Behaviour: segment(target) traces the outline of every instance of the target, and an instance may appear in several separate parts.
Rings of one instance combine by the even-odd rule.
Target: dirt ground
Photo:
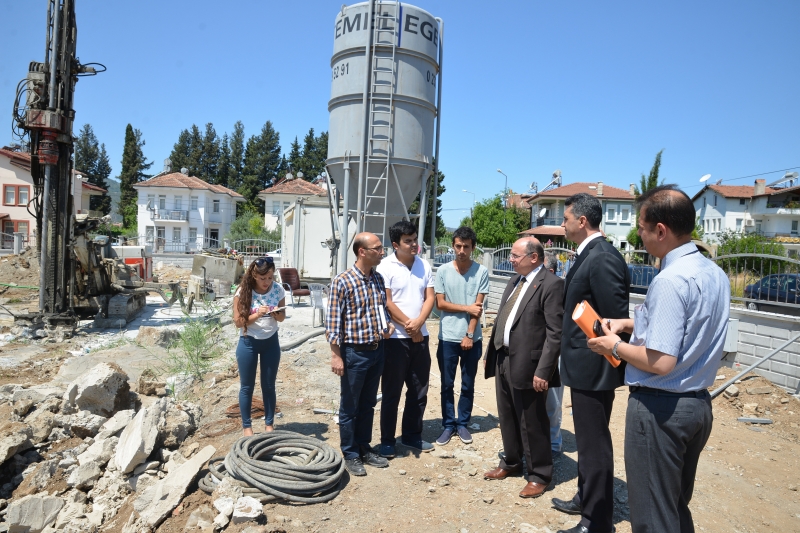
[[[578,519],[552,509],[551,497],[570,498],[577,488],[577,460],[569,391],[565,390],[563,412],[564,453],[556,459],[553,489],[534,501],[517,497],[525,482],[518,476],[499,481],[485,481],[482,473],[496,466],[502,445],[496,411],[493,380],[478,379],[473,413],[473,445],[464,445],[457,439],[429,454],[418,454],[398,445],[398,455],[385,470],[367,467],[368,476],[360,478],[345,476],[342,493],[330,503],[314,505],[266,504],[267,532],[444,532],[453,533],[493,531],[552,532],[574,526]],[[730,400],[723,395],[714,400],[714,428],[698,469],[691,507],[698,532],[743,532],[777,531],[800,532],[800,466],[800,401],[754,374],[738,384],[739,396]],[[331,415],[313,414],[313,408],[335,410],[338,404],[338,378],[330,372],[328,346],[321,335],[283,354],[278,376],[278,402],[281,412],[275,427],[317,437],[338,449],[338,427]],[[203,426],[183,444],[213,445],[222,456],[241,435],[237,422],[225,418],[224,410],[236,402],[239,387],[232,350],[203,384],[196,385],[189,395],[203,407]],[[74,347],[49,343],[32,343],[19,340],[0,346],[0,383],[41,383],[53,378]],[[618,533],[630,531],[623,444],[627,388],[617,389],[611,427],[615,450],[615,523]],[[441,431],[439,372],[434,355],[423,438],[433,443]],[[158,533],[180,533],[194,507],[211,504],[211,498],[194,485],[177,511],[158,528]],[[129,501],[102,531],[121,531],[132,509]],[[753,425],[736,421],[742,415],[771,418],[773,424]],[[377,404],[373,429],[373,444],[378,445],[381,403]],[[432,355],[436,350],[436,323],[429,322]],[[727,379],[739,370],[723,367],[717,373]],[[249,525],[230,525],[225,531],[237,533]],[[116,354],[133,353],[137,347],[130,345]],[[236,332],[229,325],[226,330],[234,341]],[[291,327],[291,316],[283,326]]]

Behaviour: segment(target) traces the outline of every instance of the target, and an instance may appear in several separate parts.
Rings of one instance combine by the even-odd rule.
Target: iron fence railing
[[[206,249],[217,249],[222,245],[219,239],[200,237],[192,238],[176,239],[145,236],[139,236],[137,237],[117,237],[115,244],[119,245],[136,246],[142,246],[146,245],[153,246],[153,253],[196,253]]]
[[[13,249],[14,241],[14,234],[2,232],[0,235],[0,248],[5,249]],[[28,245],[29,237],[28,235],[22,235],[22,246],[23,248]]]

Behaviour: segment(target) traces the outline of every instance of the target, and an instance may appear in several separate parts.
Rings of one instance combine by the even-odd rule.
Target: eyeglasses
[[[375,247],[370,248],[366,248],[364,249],[375,251],[381,251],[381,253],[384,249],[383,245]]]
[[[271,257],[263,257],[256,259],[254,262],[255,265],[260,268],[266,264],[273,264],[275,260]]]
[[[531,255],[536,252],[532,252],[519,256],[521,255],[512,254],[514,253],[509,254],[509,258],[514,260],[518,260],[530,255]]]

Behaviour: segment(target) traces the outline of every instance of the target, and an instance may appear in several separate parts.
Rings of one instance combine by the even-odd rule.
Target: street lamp
[[[506,174],[500,169],[497,169],[497,172],[503,175],[504,175],[505,179],[504,196],[504,226],[506,222],[507,197],[508,193],[507,180],[508,178]]]
[[[472,192],[467,190],[463,190],[461,191],[473,195],[473,201],[471,204],[470,211],[470,215],[471,223],[474,224],[473,212],[474,204],[476,203],[475,198],[475,193]]]

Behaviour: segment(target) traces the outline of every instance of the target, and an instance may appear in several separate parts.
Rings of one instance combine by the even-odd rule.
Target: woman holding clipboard
[[[274,418],[276,402],[275,383],[281,355],[277,332],[279,323],[285,319],[285,291],[279,284],[274,282],[275,266],[272,257],[262,257],[252,262],[243,276],[241,284],[234,297],[233,308],[234,324],[240,328],[240,337],[236,352],[236,357],[240,379],[239,405],[244,436],[253,436],[251,416],[252,401],[256,372],[259,360],[261,364],[261,372],[260,376],[265,415],[265,431],[274,431]]]

